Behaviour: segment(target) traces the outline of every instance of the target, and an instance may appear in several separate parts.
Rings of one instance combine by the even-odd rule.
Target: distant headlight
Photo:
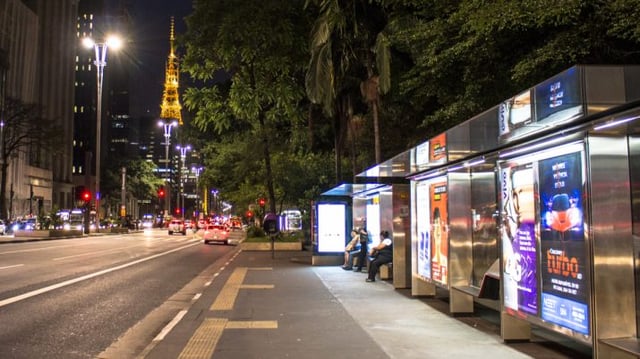
[[[63,225],[63,230],[70,230],[71,228],[70,224],[66,223]]]

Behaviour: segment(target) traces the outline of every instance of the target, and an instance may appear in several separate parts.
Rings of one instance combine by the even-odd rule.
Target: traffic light
[[[81,202],[89,203],[91,200],[92,195],[89,189],[84,186],[77,186],[75,189],[75,197],[76,201]]]
[[[160,187],[158,190],[158,197],[160,198],[164,198],[165,196],[165,191],[164,187]]]
[[[253,212],[251,211],[247,211],[246,213],[246,217],[248,218],[252,218],[253,214]]]
[[[181,211],[180,208],[176,208],[175,210],[175,214],[178,215],[182,212]]]
[[[90,191],[86,189],[84,189],[81,195],[81,199],[86,203],[90,202],[92,197],[92,195]]]
[[[261,208],[264,208],[265,206],[266,200],[263,198],[259,198],[258,203]]]

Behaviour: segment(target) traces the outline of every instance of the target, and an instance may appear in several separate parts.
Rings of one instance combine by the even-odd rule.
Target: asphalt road
[[[0,358],[94,358],[125,335],[130,352],[143,349],[175,314],[172,310],[155,311],[206,269],[216,265],[234,250],[234,246],[206,245],[191,235],[168,236],[165,230],[153,230],[144,233],[47,241],[4,244],[0,245],[0,352]],[[130,328],[140,328],[140,322],[145,322],[144,330],[131,335]],[[153,311],[155,320],[143,321]]]

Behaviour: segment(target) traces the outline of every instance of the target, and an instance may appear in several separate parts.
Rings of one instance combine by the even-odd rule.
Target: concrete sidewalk
[[[397,358],[588,358],[591,354],[559,345],[556,341],[537,337],[529,343],[504,344],[499,335],[498,313],[480,308],[477,315],[458,318],[447,314],[447,297],[415,298],[410,296],[410,290],[397,290],[387,281],[365,282],[366,274],[345,271],[338,267],[311,267],[311,252],[277,252],[272,260],[270,252],[250,252],[237,249],[238,253],[214,276],[202,293],[171,331],[146,352],[146,358]]]

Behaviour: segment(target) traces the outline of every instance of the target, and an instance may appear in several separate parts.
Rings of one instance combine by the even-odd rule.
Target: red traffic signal
[[[254,215],[253,214],[252,211],[247,211],[246,214],[247,217],[250,218]]]
[[[84,202],[90,202],[92,197],[91,192],[87,190],[86,190],[82,192],[81,197]]]
[[[164,198],[165,196],[165,191],[163,187],[160,187],[158,190],[158,197],[160,198]]]
[[[175,212],[178,216],[181,212],[180,208],[176,208],[175,211]]]
[[[258,201],[260,207],[264,207],[266,202],[264,198],[260,198]]]

